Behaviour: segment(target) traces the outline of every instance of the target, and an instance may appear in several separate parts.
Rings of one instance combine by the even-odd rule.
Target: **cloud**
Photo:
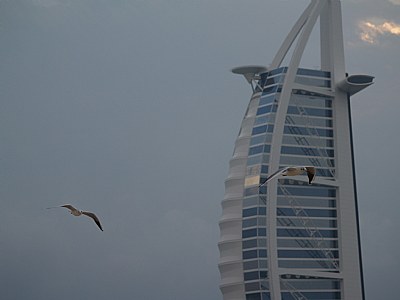
[[[359,36],[361,40],[367,43],[372,44],[379,44],[379,38],[383,36],[400,36],[400,24],[393,21],[383,20],[365,20],[358,23],[360,31]],[[400,0],[396,0],[399,2]]]
[[[388,1],[395,5],[400,5],[400,0],[390,0]]]

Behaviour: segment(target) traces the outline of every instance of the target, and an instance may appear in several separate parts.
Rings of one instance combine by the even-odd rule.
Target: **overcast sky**
[[[294,22],[309,2],[305,0],[50,0],[0,0],[0,299],[61,299],[216,300],[222,298],[219,290],[218,251],[220,205],[234,143],[251,91],[244,79],[229,72],[232,67],[247,64],[268,65]],[[376,83],[352,98],[352,112],[365,280],[367,299],[398,299],[398,290],[400,205],[398,189],[400,108],[400,0],[347,0],[342,2],[347,73],[376,75]],[[67,203],[96,213],[103,223],[104,233],[87,217],[74,218],[64,209],[44,209]],[[318,35],[314,34],[304,56],[302,67],[318,68]]]

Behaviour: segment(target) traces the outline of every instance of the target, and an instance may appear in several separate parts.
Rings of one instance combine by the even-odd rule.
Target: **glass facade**
[[[221,276],[220,287],[224,300],[308,300],[364,300],[364,294],[352,142],[350,107],[350,97],[373,83],[373,77],[368,75],[348,75],[345,70],[341,7],[340,0],[312,0],[295,23],[267,68],[263,66],[243,66],[232,69],[233,73],[243,75],[251,87],[253,92],[236,140],[233,155],[230,161],[228,177],[225,182],[225,191],[220,222],[220,241],[218,245],[220,252],[219,268]],[[316,24],[319,25],[320,55],[314,63],[320,65],[320,70],[300,68],[303,54]],[[315,179],[310,185],[307,174],[294,176],[276,176],[267,181],[268,177],[289,166],[313,167],[316,171]],[[281,66],[287,60],[288,66]]]
[[[246,300],[259,300],[270,299],[268,269],[267,236],[267,187],[263,185],[268,175],[277,170],[269,170],[271,144],[280,96],[287,69],[283,67],[262,74],[255,91],[259,93],[259,99],[251,132],[246,169],[246,180],[243,194],[242,227],[243,274]],[[276,225],[278,268],[336,272],[339,268],[339,252],[336,191],[335,187],[318,184],[308,185],[307,180],[301,181],[288,178],[278,179]],[[335,177],[335,139],[332,97],[312,92],[307,89],[293,89],[285,119],[285,124],[280,155],[280,168],[296,165],[316,167],[316,176],[329,180]],[[285,300],[297,299],[296,294],[307,299],[341,299],[340,280],[308,276],[282,275],[280,279],[281,297]],[[298,69],[295,81],[305,87],[331,88],[330,73],[316,70]]]

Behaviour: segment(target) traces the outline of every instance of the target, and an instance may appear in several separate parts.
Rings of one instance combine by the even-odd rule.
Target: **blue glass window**
[[[243,249],[254,248],[258,247],[257,246],[257,239],[253,239],[249,240],[246,240],[242,242]]]
[[[267,242],[266,238],[258,238],[258,246],[261,247],[266,247],[267,243]],[[265,223],[265,218],[263,223],[264,225]]]
[[[276,86],[269,86],[263,89],[263,95],[274,93],[276,93],[278,89],[278,85],[274,85]]]
[[[301,84],[312,86],[323,87],[331,87],[331,83],[330,80],[319,79],[315,78],[301,77],[297,76],[295,79],[295,82]]]
[[[311,108],[307,107],[302,107],[302,111],[303,109],[307,115],[311,116],[328,117],[332,117],[332,110],[328,109]],[[297,106],[289,106],[288,109],[287,113],[289,114],[293,114],[297,115],[302,114],[302,113]]]
[[[257,187],[253,187],[249,188],[246,188],[244,191],[244,195],[245,197],[250,196],[257,195],[259,192],[259,188]]]
[[[262,300],[271,300],[270,295],[270,293],[268,292],[263,292],[262,295]]]
[[[256,114],[259,115],[267,114],[268,113],[272,111],[272,105],[267,105],[269,106],[265,106],[259,107]]]
[[[262,126],[254,127],[252,131],[252,135],[255,135],[267,132],[273,132],[273,125],[264,125]]]
[[[267,271],[253,271],[251,272],[245,272],[244,275],[244,280],[247,281],[259,279],[265,279],[267,276]]]
[[[264,145],[258,145],[260,146],[256,146],[249,149],[249,155],[248,153],[249,157],[251,155],[257,154],[263,152]]]
[[[323,139],[320,137],[311,137],[305,136],[307,137],[301,136],[289,136],[287,135],[283,137],[283,143],[285,144],[304,145],[318,144],[322,147],[333,147],[334,145],[333,139],[329,138],[325,138]],[[318,141],[314,142],[311,140],[316,138],[318,138]]]
[[[252,218],[248,219],[244,219],[242,222],[242,227],[245,228],[252,227],[257,225],[257,218]]]
[[[267,260],[265,259],[260,259],[259,261],[259,265],[261,269],[266,269],[267,267]]]
[[[341,299],[341,297],[340,292],[302,292],[302,293],[306,299],[313,300],[337,300]],[[283,292],[282,295],[282,300],[292,300],[294,299],[290,293],[288,292]]]
[[[261,293],[256,293],[246,294],[246,300],[271,300],[269,292],[263,292],[260,294]],[[250,289],[249,291],[251,291]]]
[[[260,278],[262,279],[266,279],[268,274],[267,271],[260,271]]]
[[[312,209],[303,209],[304,212],[310,217],[336,217],[336,210]],[[278,208],[277,211],[277,215],[280,216],[296,216],[296,212],[291,208]]]
[[[261,207],[263,206],[259,207],[259,215],[264,215],[265,217],[266,213],[266,207]]]
[[[315,128],[311,129],[304,127],[294,126],[290,126],[286,125],[284,128],[284,134],[305,135],[321,136],[326,137],[333,137],[333,130],[329,129],[325,129]]]
[[[267,153],[271,152],[270,151],[270,145],[258,145],[260,146],[251,147],[249,150],[249,156],[252,155],[254,155],[262,152]]]
[[[266,139],[266,136],[264,135],[261,135],[253,137],[252,136],[250,144],[251,146],[254,145],[264,143]]]
[[[323,77],[330,78],[330,72],[318,70],[306,69],[300,68],[297,70],[297,74],[300,75],[306,75],[319,77]]]
[[[295,217],[293,218],[289,217],[291,216],[286,216],[284,217],[280,216],[277,221],[279,226],[283,226],[288,227],[286,226],[297,227],[304,227],[304,220],[301,220]],[[333,220],[325,218],[324,219],[318,218],[320,219],[313,219],[312,222],[312,226],[317,227],[322,227],[335,229],[337,228],[337,224],[336,220]]]
[[[262,155],[257,156],[249,157],[247,161],[247,166],[251,166],[253,165],[260,164],[262,160]]]
[[[304,229],[291,229],[285,228],[287,229],[277,229],[278,236],[283,237],[310,237],[310,232]],[[337,231],[335,230],[318,230],[318,231],[323,237],[330,238],[337,238]]]
[[[261,298],[261,294],[259,293],[252,293],[250,294],[246,294],[246,300],[262,300]]]
[[[321,177],[332,177],[332,175],[330,171],[328,169],[324,169],[318,168],[316,171],[316,176]],[[332,160],[332,166],[334,165]],[[334,173],[334,170],[333,171]]]
[[[311,207],[332,208],[336,207],[336,202],[334,199],[330,199],[306,198],[308,199],[300,198],[296,198],[296,203],[304,208]],[[291,205],[291,199],[287,197],[283,197],[281,196],[279,197],[278,198],[278,205],[281,206],[287,206]]]
[[[282,268],[311,268],[316,269],[314,268],[321,269],[335,269],[337,268],[333,265],[331,260],[318,260],[314,259],[312,260],[308,260],[300,259],[302,260],[290,259],[291,260],[280,259],[278,262],[278,266]]]
[[[319,250],[278,250],[278,257],[281,258],[327,258],[323,251]],[[332,250],[330,251],[333,256],[333,257],[338,258],[338,251],[336,250]]]
[[[288,187],[286,187],[290,194],[294,195],[303,196],[327,197],[335,197],[336,195],[336,190],[327,188],[315,187],[310,186],[306,188],[286,186]],[[283,191],[279,189],[278,192],[279,195],[284,195]]]
[[[269,168],[268,165],[262,165],[261,168],[261,173],[264,174],[268,174],[269,170],[268,172]]]
[[[258,236],[266,236],[266,228],[258,228]]]
[[[267,188],[266,186],[261,186],[263,187],[254,186],[256,187],[245,188],[244,192],[244,196],[246,197],[249,196],[253,196],[259,194],[266,194]]]
[[[270,71],[269,74],[269,76],[272,76],[277,74],[286,73],[286,72],[288,68],[286,67],[281,67]]]
[[[273,76],[275,77],[269,76],[271,77],[268,77],[266,81],[265,86],[268,86],[280,83],[284,82],[283,81],[284,76]]]
[[[257,235],[257,228],[252,228],[254,229],[247,229],[242,231],[242,236],[244,239],[247,238],[256,237]]]
[[[265,249],[261,249],[257,251],[259,251],[259,257],[262,258],[266,258],[267,256],[267,250]]]
[[[275,93],[280,93],[282,89],[282,86],[280,85],[276,85],[274,86],[267,86],[267,87],[263,89],[263,95],[265,95]]]
[[[269,158],[270,158],[269,154],[269,150],[268,153],[264,154],[262,159],[262,163],[267,164],[269,163]]]
[[[270,119],[270,115],[262,115],[264,116],[260,116],[256,118],[254,125],[259,125],[263,124],[268,123],[269,119]]]
[[[290,104],[291,105],[295,106],[308,107],[313,107],[323,109],[329,108],[328,109],[332,108],[332,100],[329,98],[321,97],[317,96],[305,95],[301,94],[303,92],[301,91],[300,90],[300,94],[294,94],[293,93],[292,98]]]
[[[259,106],[264,106],[262,105],[270,104],[274,103],[275,99],[275,95],[270,95],[266,96],[262,96],[260,99]]]
[[[252,196],[254,197],[245,198],[243,201],[243,207],[248,207],[258,205],[259,201],[258,196]]]
[[[248,238],[255,237],[259,236],[264,237],[266,236],[266,228],[255,228],[251,229],[246,229],[242,231],[242,238]]]
[[[282,238],[278,239],[278,247],[283,247],[288,248],[286,247],[295,248],[304,247],[304,245],[317,245],[317,241],[316,240],[308,239],[290,239],[292,238],[286,239]],[[329,248],[338,248],[338,241],[336,240],[331,240],[325,239],[323,245],[324,247]]]
[[[242,213],[243,217],[246,217],[253,216],[257,215],[257,207],[255,207],[251,208],[243,209],[243,215]]]
[[[254,229],[250,229],[244,230],[242,232],[242,237],[245,238],[256,237],[257,235],[257,230],[255,227]]]
[[[243,251],[243,259],[250,259],[257,258],[257,250],[246,250],[248,251]],[[255,273],[253,272],[250,272],[247,274],[251,273]]]
[[[325,149],[322,151],[318,151],[318,149],[314,148],[300,147],[296,147],[282,146],[281,151],[282,154],[304,155],[309,156],[321,156],[319,155],[325,156],[334,157],[334,151],[330,149]]]
[[[287,115],[285,119],[285,124],[290,126],[291,125],[295,124],[297,126],[302,126],[323,127],[332,128],[333,126],[333,122],[331,119],[323,118],[306,117],[306,118],[302,117],[301,115],[297,116],[291,115]],[[271,116],[272,115],[264,115],[266,116],[261,116],[257,118],[267,117],[267,118]]]
[[[300,276],[300,278],[296,279],[293,278],[289,280],[291,285],[295,288],[301,290],[327,290],[325,289],[333,290],[331,289],[339,290],[340,288],[340,282],[339,280],[329,279],[313,279],[307,278],[303,276]],[[288,280],[285,277],[284,280]]]

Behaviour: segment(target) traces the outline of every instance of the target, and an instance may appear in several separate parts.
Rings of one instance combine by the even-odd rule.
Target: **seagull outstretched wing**
[[[262,186],[266,184],[271,180],[281,175],[282,175],[282,173],[286,171],[289,168],[283,168],[285,169],[281,169],[275,172],[269,176],[267,178],[265,182],[261,185],[259,186]]]
[[[93,219],[94,221],[100,229],[102,232],[103,230],[101,224],[97,216],[93,213],[85,211],[82,211],[82,215],[83,214]]]
[[[57,206],[60,207],[61,207],[69,209],[72,215],[76,216],[85,215],[93,219],[94,221],[100,229],[102,232],[103,230],[103,229],[100,222],[98,218],[94,213],[85,211],[81,211],[69,204],[64,204],[66,205]],[[49,207],[46,209],[57,208],[58,207],[56,207]]]
[[[277,177],[282,176],[294,176],[302,174],[306,171],[310,185],[315,178],[316,171],[315,167],[309,166],[304,167],[300,166],[290,166],[292,167],[287,167],[279,170],[267,177],[266,181],[262,184],[261,183],[260,187],[264,185],[271,180]]]
[[[78,211],[76,212],[80,211],[71,205],[68,204],[66,205],[59,206],[62,207],[69,209],[72,213],[72,211]]]

